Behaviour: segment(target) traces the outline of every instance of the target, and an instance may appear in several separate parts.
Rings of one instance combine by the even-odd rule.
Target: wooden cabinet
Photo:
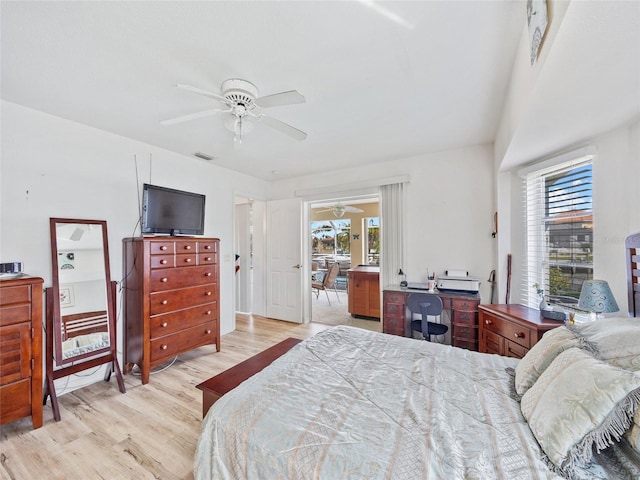
[[[481,298],[477,295],[451,292],[436,292],[443,302],[443,310],[449,313],[451,320],[451,344],[455,346],[476,351],[478,350],[478,306]],[[424,291],[408,289],[393,286],[386,287],[383,293],[383,333],[411,337],[411,330],[407,318],[407,297],[412,293],[425,293]]]
[[[521,358],[537,343],[545,332],[564,324],[564,322],[550,320],[542,318],[539,311],[522,305],[510,304],[508,305],[480,305],[479,313],[480,352],[497,354],[510,357]]]
[[[43,421],[42,327],[42,307],[43,303],[42,290],[43,279],[35,277],[20,277],[0,281],[0,425],[31,415],[34,428],[41,428]]]
[[[348,311],[353,316],[358,316],[380,318],[380,295],[379,272],[379,267],[367,266],[362,266],[347,270],[348,286]]]
[[[149,382],[150,369],[179,354],[207,344],[215,344],[218,352],[220,348],[219,301],[219,240],[213,238],[153,237],[127,238],[123,239],[124,294],[124,353],[125,373],[129,372],[135,364],[139,366],[143,385]]]

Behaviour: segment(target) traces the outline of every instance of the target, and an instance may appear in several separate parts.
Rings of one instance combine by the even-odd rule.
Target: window
[[[593,221],[592,198],[592,170],[591,157],[583,156],[579,159],[527,173],[524,177],[524,211],[526,222],[527,259],[523,273],[523,302],[532,307],[538,307],[543,296],[546,301],[553,305],[573,307],[577,304],[583,281],[593,277]]]
[[[365,252],[366,264],[371,265],[380,265],[380,238],[379,217],[371,217],[369,218],[364,218],[365,225],[365,229],[367,233],[367,251]]]

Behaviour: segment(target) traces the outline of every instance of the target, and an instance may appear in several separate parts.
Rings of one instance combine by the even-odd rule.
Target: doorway
[[[381,332],[380,320],[355,318],[349,312],[349,291],[347,271],[351,268],[363,265],[380,265],[380,255],[379,195],[373,194],[356,198],[350,197],[314,201],[309,204],[309,257],[312,285],[321,285],[326,278],[332,265],[338,265],[338,273],[334,281],[330,281],[331,285],[324,284],[322,288],[311,288],[311,322],[335,325],[350,325]]]

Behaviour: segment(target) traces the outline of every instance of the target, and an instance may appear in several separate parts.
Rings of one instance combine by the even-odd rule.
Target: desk
[[[435,293],[443,300],[443,313],[447,311],[449,318],[450,336],[452,345],[476,351],[478,350],[478,308],[480,301],[480,294],[475,294],[452,292],[442,292],[436,291]],[[382,328],[384,333],[407,337],[412,336],[410,323],[407,318],[407,297],[412,293],[427,293],[423,290],[403,288],[398,285],[387,285],[383,291],[383,323]]]

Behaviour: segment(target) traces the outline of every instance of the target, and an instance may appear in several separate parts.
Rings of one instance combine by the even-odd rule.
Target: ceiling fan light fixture
[[[345,206],[341,205],[337,205],[333,207],[333,213],[336,218],[339,218],[343,217],[346,211],[346,210]]]
[[[231,116],[226,118],[224,122],[225,127],[230,131],[234,133],[234,140],[241,143],[244,135],[250,132],[254,129],[254,123],[245,116],[239,117]]]

